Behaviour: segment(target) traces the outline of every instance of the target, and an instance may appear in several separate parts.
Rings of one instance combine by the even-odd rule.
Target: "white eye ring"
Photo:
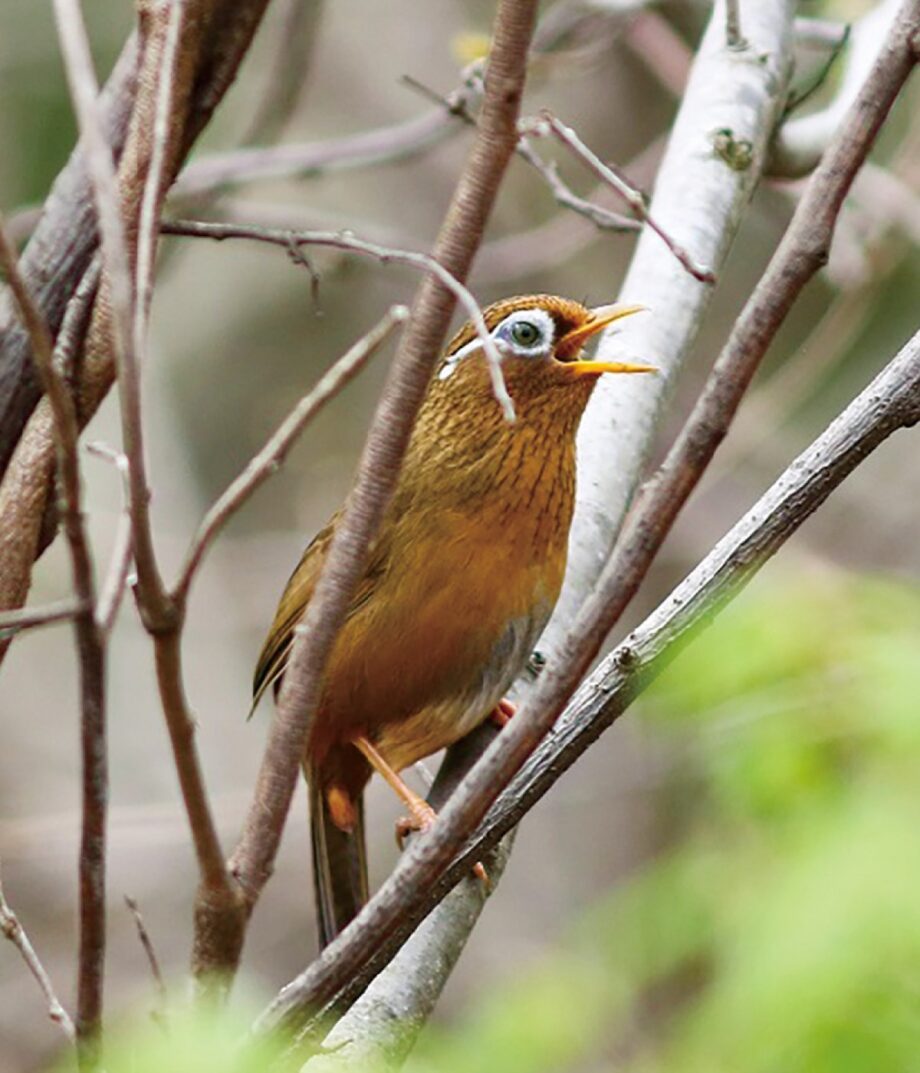
[[[503,343],[506,349],[517,355],[527,357],[540,357],[549,354],[553,346],[555,331],[555,324],[552,318],[544,309],[532,308],[514,312],[504,319],[493,332],[496,341]]]
[[[495,327],[490,334],[502,356],[509,355],[528,357],[540,357],[548,355],[552,349],[555,333],[555,321],[545,310],[535,307],[516,311],[510,314]],[[438,373],[438,379],[442,381],[450,377],[461,360],[469,354],[482,349],[482,343],[478,336],[447,357]],[[537,330],[534,340],[529,346],[515,339],[515,329],[524,323]]]

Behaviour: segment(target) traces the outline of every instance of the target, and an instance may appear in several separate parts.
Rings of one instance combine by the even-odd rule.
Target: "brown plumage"
[[[454,337],[422,407],[394,493],[326,671],[321,701],[310,733],[303,767],[311,789],[315,870],[322,942],[329,941],[367,898],[360,801],[374,763],[393,784],[393,774],[457,740],[489,716],[524,665],[552,611],[562,583],[575,491],[575,438],[580,417],[601,373],[643,371],[649,368],[579,361],[583,342],[606,324],[638,307],[591,309],[554,296],[523,296],[496,303],[485,310],[485,321],[502,353],[502,371],[518,415],[508,424],[494,399],[485,358],[469,324]],[[287,585],[255,671],[255,698],[282,675],[296,626],[312,594],[338,515],[311,542]],[[405,793],[418,826],[428,822],[422,808]]]

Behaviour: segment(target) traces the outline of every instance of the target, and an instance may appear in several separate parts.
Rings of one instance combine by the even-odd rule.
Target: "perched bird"
[[[560,297],[539,295],[508,298],[484,309],[485,322],[501,356],[501,369],[516,410],[516,421],[508,422],[495,400],[481,341],[468,323],[453,338],[422,405],[395,490],[325,672],[320,703],[310,730],[302,767],[309,785],[315,882],[321,943],[327,944],[360,909],[367,897],[362,795],[373,770],[377,770],[408,806],[408,829],[424,829],[435,819],[432,809],[399,778],[400,770],[456,741],[496,711],[507,689],[523,668],[552,611],[562,585],[575,495],[575,438],[581,415],[601,374],[655,371],[649,366],[584,360],[581,351],[587,340],[618,319],[639,311],[640,306],[606,306],[594,309]],[[254,675],[255,700],[271,685],[278,689],[294,637],[321,570],[337,520],[336,514],[308,547],[286,586]]]

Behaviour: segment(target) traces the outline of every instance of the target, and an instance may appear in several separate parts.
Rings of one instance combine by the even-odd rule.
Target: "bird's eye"
[[[514,343],[525,348],[531,348],[537,344],[542,340],[542,332],[538,325],[530,321],[521,320],[516,322],[512,325],[510,334]]]

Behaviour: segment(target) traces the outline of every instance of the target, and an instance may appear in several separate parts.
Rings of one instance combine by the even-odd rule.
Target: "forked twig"
[[[684,268],[695,278],[704,283],[713,284],[717,281],[711,269],[697,264],[690,254],[668,234],[649,213],[645,196],[614,166],[604,162],[586,145],[572,128],[563,123],[549,111],[543,111],[537,120],[522,124],[524,131],[535,136],[553,135],[571,152],[585,163],[594,174],[619,194],[630,206],[636,216],[658,235]]]
[[[285,230],[230,223],[213,223],[202,221],[172,220],[161,223],[161,231],[166,234],[211,238],[219,241],[227,239],[248,239],[280,246],[290,251],[304,245],[315,245],[339,249],[370,257],[384,264],[401,264],[432,275],[448,289],[464,308],[480,339],[489,364],[493,392],[508,422],[515,419],[514,405],[507,391],[501,369],[501,356],[484,321],[481,309],[469,289],[433,257],[419,252],[384,246],[359,238],[346,231]]]

